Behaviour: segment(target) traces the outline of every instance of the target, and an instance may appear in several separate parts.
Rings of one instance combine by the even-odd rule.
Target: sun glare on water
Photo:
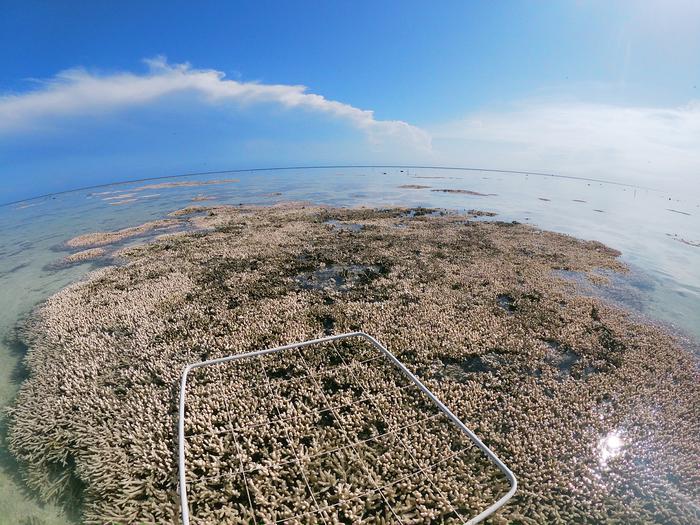
[[[598,445],[600,462],[602,466],[607,466],[608,461],[620,455],[624,446],[624,442],[619,431],[612,431],[602,438],[600,440]]]

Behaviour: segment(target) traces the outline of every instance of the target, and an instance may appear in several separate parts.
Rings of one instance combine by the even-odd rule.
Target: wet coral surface
[[[594,298],[575,295],[560,272],[625,271],[614,249],[514,223],[474,221],[457,214],[410,213],[405,209],[337,209],[289,206],[202,209],[196,220],[210,231],[166,236],[146,245],[124,249],[127,265],[103,269],[52,297],[36,311],[25,327],[30,375],[10,412],[9,448],[24,466],[26,482],[46,499],[60,498],[81,487],[85,523],[174,522],[179,515],[175,429],[180,372],[189,363],[354,330],[369,332],[389,348],[510,466],[521,483],[514,499],[491,521],[497,523],[691,523],[699,521],[700,385],[697,365],[672,336]],[[463,522],[499,497],[508,488],[502,475],[460,434],[404,383],[402,376],[360,344],[349,344],[200,370],[188,388],[187,446],[189,502],[196,522],[406,523]],[[362,225],[358,228],[331,227],[327,221]]]
[[[149,222],[136,227],[127,228],[113,232],[97,232],[78,236],[68,240],[65,244],[70,248],[98,247],[114,243],[132,237],[140,235],[152,230],[161,229],[166,229],[174,227],[177,225],[175,221],[162,220]]]
[[[190,506],[193,522],[216,522],[227,519],[236,522],[372,522],[394,523],[432,521],[461,524],[490,505],[486,495],[466,501],[450,496],[450,489],[487,484],[494,492],[493,496],[504,494],[508,487],[503,476],[443,413],[384,356],[363,341],[343,341],[311,349],[295,350],[195,370],[186,401],[186,460]],[[450,466],[437,480],[432,470]],[[414,495],[414,483],[422,486],[419,497]]]

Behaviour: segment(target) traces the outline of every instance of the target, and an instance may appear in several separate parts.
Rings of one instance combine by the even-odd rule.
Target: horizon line
[[[584,177],[543,172],[471,167],[449,166],[403,165],[364,165],[360,164],[356,165],[322,165],[245,168],[182,173],[173,175],[164,175],[97,184],[38,195],[8,202],[0,203],[0,207],[4,207],[49,197],[87,190],[156,180],[234,173],[292,170],[301,169],[376,168],[432,169],[441,170],[470,171],[530,175],[601,183],[648,190],[653,191],[661,191],[656,189],[627,183]]]

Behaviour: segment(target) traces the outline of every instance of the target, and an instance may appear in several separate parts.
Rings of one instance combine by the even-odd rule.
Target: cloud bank
[[[306,86],[230,81],[221,71],[194,69],[188,64],[171,65],[162,56],[145,61],[150,68],[146,74],[122,73],[97,75],[80,68],[63,71],[50,80],[41,82],[40,88],[26,93],[0,96],[0,135],[25,132],[50,120],[62,117],[98,115],[102,113],[147,104],[170,95],[182,93],[196,94],[204,103],[213,104],[230,101],[243,105],[262,104],[275,104],[285,108],[307,110],[341,119],[367,134],[371,142],[379,144],[388,139],[430,151],[430,136],[424,131],[403,121],[376,119],[373,111],[361,109],[308,92]]]
[[[522,104],[507,111],[474,113],[462,119],[429,128],[436,146],[450,162],[463,162],[468,159],[474,164],[497,165],[501,168],[533,170],[597,178],[659,187],[682,187],[700,191],[700,102],[696,101],[680,107],[629,107],[579,102],[564,102],[540,101]]]
[[[187,64],[174,65],[161,58],[147,60],[148,70],[141,74],[126,72],[100,75],[81,69],[71,69],[40,83],[34,91],[0,96],[0,153],[6,137],[4,156],[11,157],[14,144],[48,142],[41,129],[59,129],[68,121],[75,126],[75,118],[100,121],[99,117],[111,112],[147,107],[174,95],[196,108],[203,105],[232,112],[255,105],[267,105],[329,117],[364,133],[372,147],[361,141],[322,136],[320,141],[290,142],[286,139],[259,142],[235,138],[223,146],[212,146],[204,151],[196,146],[187,151],[187,159],[212,160],[224,148],[225,152],[239,151],[238,161],[260,165],[303,162],[393,163],[435,164],[543,172],[610,180],[659,188],[687,189],[700,194],[700,100],[676,107],[625,106],[549,99],[523,102],[500,111],[476,111],[457,119],[421,129],[404,121],[377,119],[372,110],[365,110],[312,93],[305,86],[246,82],[226,79],[221,71],[196,69]],[[90,154],[116,157],[133,155],[134,151],[103,141],[105,150],[90,153],[69,142],[64,149],[77,159]],[[40,156],[49,160],[61,147]],[[222,152],[220,163],[225,167],[229,159]],[[166,162],[164,169],[176,169]],[[323,135],[316,127],[311,132]]]

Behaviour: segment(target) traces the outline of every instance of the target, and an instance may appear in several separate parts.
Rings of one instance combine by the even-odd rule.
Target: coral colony
[[[700,434],[698,369],[675,337],[597,299],[583,296],[555,270],[626,272],[615,251],[604,246],[520,224],[480,219],[477,210],[463,215],[423,209],[338,209],[289,204],[272,207],[194,207],[144,227],[81,237],[67,242],[72,249],[91,250],[75,259],[109,255],[122,263],[101,269],[50,298],[27,321],[22,334],[30,348],[26,361],[30,374],[10,412],[9,444],[30,487],[48,501],[80,494],[84,522],[173,523],[179,519],[176,439],[179,376],[186,364],[359,329],[377,337],[509,465],[521,483],[515,497],[490,520],[494,523],[690,523],[698,521]],[[361,341],[343,341],[193,371],[187,393],[186,443],[188,491],[192,523],[462,523],[480,512],[509,489],[503,474],[419,394],[405,385],[406,378]],[[149,231],[160,235],[144,245],[115,248],[114,243]]]

